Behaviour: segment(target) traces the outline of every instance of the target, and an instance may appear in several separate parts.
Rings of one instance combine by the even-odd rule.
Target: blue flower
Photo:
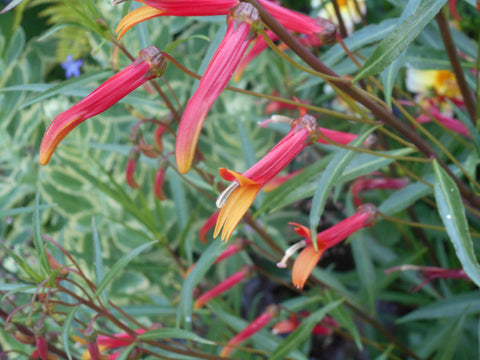
[[[76,77],[80,75],[80,68],[83,64],[83,60],[79,59],[80,60],[73,60],[73,56],[69,53],[65,62],[61,63],[62,68],[65,70],[65,77],[68,78],[74,76]]]

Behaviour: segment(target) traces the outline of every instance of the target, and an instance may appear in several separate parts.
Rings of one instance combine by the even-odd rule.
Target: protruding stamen
[[[216,201],[216,204],[217,208],[222,208],[225,203],[235,189],[236,189],[241,185],[236,181],[234,181],[219,195]]]
[[[303,240],[299,242],[286,249],[285,253],[283,257],[280,262],[277,263],[277,267],[282,268],[286,268],[288,259],[299,250],[303,248],[307,245],[307,241]]]

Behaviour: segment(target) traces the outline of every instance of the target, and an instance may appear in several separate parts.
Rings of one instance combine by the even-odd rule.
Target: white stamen
[[[286,249],[283,257],[279,263],[277,263],[277,267],[282,268],[288,267],[287,266],[287,262],[290,257],[299,250],[303,248],[307,245],[307,241],[303,240],[299,242]]]
[[[237,181],[233,181],[222,193],[220,193],[216,201],[216,204],[217,208],[222,208],[227,200],[234,190],[238,188],[240,185]]]
[[[114,6],[127,0],[111,0],[111,5]]]

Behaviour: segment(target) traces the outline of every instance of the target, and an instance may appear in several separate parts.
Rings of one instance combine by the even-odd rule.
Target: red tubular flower
[[[289,110],[294,110],[298,108],[298,106],[296,105],[274,100],[269,102],[265,109],[265,114],[269,114],[276,113],[280,112],[282,109]],[[263,121],[258,125],[265,127],[270,122],[267,120]],[[278,93],[275,89],[272,94],[274,96],[278,96]],[[299,101],[298,99],[294,98],[295,101]],[[299,115],[303,115],[305,114],[301,114]]]
[[[450,13],[455,20],[460,21],[461,21],[461,18],[459,14],[458,15],[457,6],[457,0],[449,0],[449,9]]]
[[[208,233],[213,227],[217,221],[219,215],[219,211],[217,211],[211,215],[204,224],[199,231],[199,237],[202,243],[207,243],[207,235]]]
[[[352,184],[350,188],[351,192],[353,196],[354,205],[358,207],[363,203],[359,195],[360,192],[374,189],[400,189],[406,186],[410,182],[408,178],[389,178],[384,176],[383,174],[379,173],[381,177],[377,178],[369,178],[361,177],[356,179]]]
[[[194,303],[194,309],[198,309],[204,306],[207,302],[216,297],[222,294],[234,286],[240,283],[244,279],[249,276],[253,268],[249,266],[244,266],[240,271],[235,273],[224,280],[210,290],[206,292],[199,297],[197,299]]]
[[[419,290],[429,282],[433,280],[438,278],[447,279],[462,279],[470,282],[470,278],[466,274],[463,269],[449,269],[437,267],[424,266],[410,265],[401,265],[385,270],[385,274],[389,274],[395,271],[410,271],[408,270],[419,271],[423,273],[424,281],[419,285],[411,291],[415,292]]]
[[[112,77],[81,101],[69,109],[56,116],[47,129],[44,135],[41,143],[39,160],[42,165],[46,165],[58,145],[67,135],[72,130],[83,121],[100,113],[106,110],[141,85],[147,81],[157,77],[162,76],[165,71],[167,62],[164,57],[156,47],[151,46],[139,52],[139,57],[130,65]]]
[[[297,314],[291,314],[289,318],[280,321],[275,324],[272,329],[272,333],[275,335],[278,335],[292,332],[296,330],[301,323],[301,319],[298,317],[307,317],[311,313],[304,311]],[[331,335],[333,331],[333,328],[340,326],[333,318],[329,316],[325,316],[320,323],[316,325],[312,330],[312,334],[321,335]]]
[[[320,18],[314,19],[308,16],[286,8],[270,0],[259,0],[262,6],[279,22],[287,29],[294,32],[311,36],[318,37],[322,43],[329,43],[335,40],[336,27],[333,23],[325,19]]]
[[[247,240],[243,239],[238,239],[232,244],[227,246],[227,247],[217,258],[214,263],[216,264],[226,259],[244,249],[247,243]]]
[[[220,354],[221,357],[228,357],[233,350],[237,346],[252,336],[256,333],[264,328],[273,318],[277,316],[278,312],[278,307],[275,305],[270,305],[264,312],[253,321],[244,329],[229,341],[225,347],[222,350]]]
[[[317,142],[320,143],[329,145],[332,143],[326,140],[329,140],[344,145],[348,145],[352,141],[356,139],[359,135],[320,127],[318,127],[319,132],[324,136],[319,136]],[[286,116],[278,115],[272,115],[271,118],[265,120],[257,123],[261,127],[267,128],[268,124],[273,123],[287,123],[292,121],[292,119]],[[293,109],[298,107],[296,106],[278,101],[272,101],[267,107],[266,111],[273,112],[282,109]],[[367,147],[371,146],[376,140],[376,136],[372,134],[364,141],[363,145]],[[306,109],[300,106],[299,111],[300,116],[306,114]],[[294,98],[297,102],[298,99]]]
[[[296,233],[306,239],[294,245],[285,252],[285,257],[276,265],[279,267],[286,267],[286,261],[298,248],[305,247],[298,256],[294,263],[292,271],[292,282],[295,287],[302,289],[311,273],[321,257],[324,251],[339,243],[355,232],[363,228],[371,226],[374,224],[377,214],[377,210],[375,206],[371,204],[366,204],[359,207],[355,214],[328,229],[317,234],[317,243],[318,251],[316,251],[312,243],[310,231],[308,228],[298,224],[290,223],[295,226]]]
[[[139,157],[139,152],[136,150],[132,150],[129,155],[126,167],[125,174],[125,178],[126,182],[131,188],[136,189],[140,188],[140,185],[136,182],[134,177],[138,159]]]
[[[154,193],[155,197],[159,200],[164,200],[167,198],[166,197],[163,191],[163,187],[165,178],[166,171],[165,167],[160,167],[157,171],[155,176],[154,185]]]
[[[42,360],[49,360],[49,356],[48,345],[46,338],[42,335],[37,335],[35,340],[36,344],[37,352],[38,357]]]
[[[435,105],[432,101],[428,110],[428,111],[436,120],[444,126],[452,131],[453,131],[470,139],[471,137],[470,133],[466,125],[460,121],[456,119],[443,114]],[[422,114],[415,119],[420,123],[425,123],[432,122],[431,117],[425,114]]]
[[[258,12],[251,4],[241,3],[231,11],[228,21],[228,28],[224,38],[219,46],[200,81],[197,89],[187,104],[178,128],[175,151],[177,167],[180,173],[187,173],[191,166],[195,150],[203,123],[211,107],[221,92],[226,86],[242,57],[260,23]]]
[[[155,17],[164,16],[198,16],[227,15],[230,9],[239,4],[239,0],[136,0],[147,5],[134,10],[125,16],[120,22],[116,30],[119,34],[119,40],[127,30],[141,22]],[[328,43],[334,41],[336,29],[335,25],[329,21],[321,18],[313,19],[308,16],[283,7],[270,0],[258,0],[262,5],[269,12],[287,29],[298,33],[316,37],[323,43]],[[114,4],[120,3],[125,0],[115,0]]]
[[[346,145],[357,138],[358,136],[359,135],[355,134],[339,131],[329,129],[321,127],[320,132],[328,139],[334,142],[339,143],[343,145]],[[329,144],[331,144],[329,142],[324,139],[320,136],[318,139],[318,143]],[[368,138],[365,142],[366,145],[369,141]]]
[[[305,115],[293,121],[291,130],[274,148],[252,167],[242,174],[223,168],[218,171],[225,180],[233,182],[219,196],[217,200],[217,207],[221,208],[214,232],[214,238],[222,231],[221,236],[222,240],[228,241],[233,231],[254,200],[260,189],[279,173],[284,168],[307,146],[313,142],[317,142],[318,132],[317,125],[315,119],[309,115]]]
[[[88,344],[88,350],[91,360],[102,360],[103,358],[102,356],[98,345],[97,342],[91,342],[89,343]]]
[[[161,125],[159,125],[156,130],[154,134],[154,141],[156,148],[157,146],[158,151],[163,152],[164,148],[163,143],[162,137],[163,139],[163,135],[167,129],[165,126]]]
[[[69,270],[62,265],[51,255],[50,251],[46,250],[46,253],[47,259],[51,269],[53,270],[62,269],[58,272],[62,275],[67,275],[69,271]]]
[[[116,32],[119,32],[118,39],[133,26],[141,22],[155,17],[164,16],[203,16],[226,15],[230,9],[238,4],[238,0],[136,0],[147,5],[134,10],[125,16],[120,22],[117,27]],[[116,3],[123,2],[118,0]]]
[[[103,335],[99,335],[96,339],[95,343],[89,343],[85,340],[74,335],[75,340],[80,343],[88,346],[87,350],[82,354],[82,360],[95,360],[95,356],[99,355],[95,349],[95,346],[100,353],[113,349],[128,346],[135,340],[129,333],[123,332],[125,333],[120,333],[109,336]],[[117,358],[120,354],[120,352],[109,354],[108,359],[113,360]],[[139,335],[144,333],[147,331],[144,329],[135,329],[135,334]],[[104,359],[106,355],[101,355],[100,359]]]

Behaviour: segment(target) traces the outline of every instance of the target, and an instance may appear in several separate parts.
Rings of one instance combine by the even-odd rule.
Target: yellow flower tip
[[[39,161],[41,165],[46,165],[50,159],[60,142],[80,123],[85,119],[84,113],[80,112],[72,116],[71,113],[75,109],[74,107],[58,115],[52,122],[47,129],[42,139],[39,154]]]
[[[262,185],[258,184],[251,180],[244,177],[240,174],[231,172],[234,176],[238,176],[239,181],[237,183],[238,185],[231,186],[224,191],[219,197],[225,196],[225,192],[228,192],[226,199],[222,200],[222,205],[215,228],[213,237],[216,238],[221,233],[221,237],[222,241],[228,242],[234,230],[254,200]]]
[[[119,34],[117,38],[119,41],[123,35],[131,28],[137,24],[143,21],[156,17],[164,15],[164,11],[146,5],[136,9],[127,14],[120,22],[115,31]]]
[[[47,165],[50,159],[52,154],[53,154],[53,151],[49,152],[51,153],[42,152],[40,153],[39,158],[39,163],[42,165]]]
[[[176,151],[175,154],[176,162],[179,173],[184,174],[188,173],[191,167],[193,160],[194,153],[189,151],[187,152],[182,152]]]
[[[306,282],[311,273],[320,259],[322,255],[324,250],[319,248],[318,252],[314,249],[313,245],[309,245],[300,253],[295,262],[293,266],[292,273],[292,282],[295,287],[302,290]]]
[[[193,309],[197,310],[203,307],[203,303],[201,303],[197,300],[198,301],[195,301],[193,305]]]
[[[224,357],[225,358],[229,356],[234,349],[232,346],[225,346],[222,350],[219,355],[220,357]]]

